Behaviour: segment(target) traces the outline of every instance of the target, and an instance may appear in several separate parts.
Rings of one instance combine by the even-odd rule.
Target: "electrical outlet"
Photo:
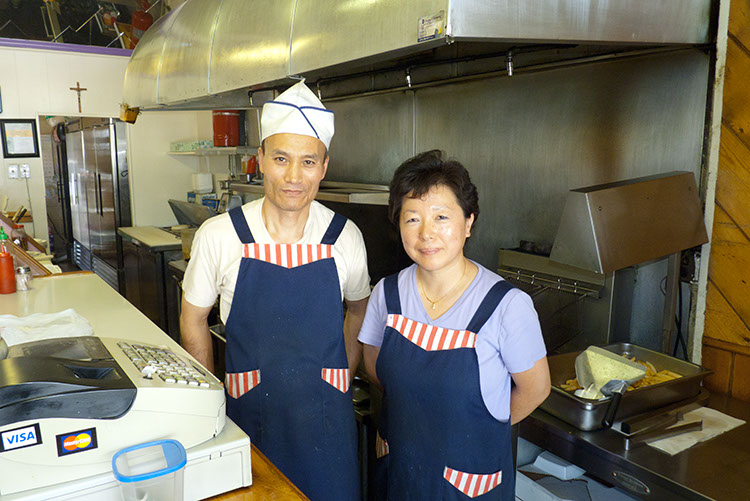
[[[22,164],[20,167],[20,177],[23,178],[30,178],[30,165],[28,164]]]
[[[9,165],[8,168],[8,178],[11,179],[17,179],[19,176],[19,172],[18,165],[13,164],[15,165]]]

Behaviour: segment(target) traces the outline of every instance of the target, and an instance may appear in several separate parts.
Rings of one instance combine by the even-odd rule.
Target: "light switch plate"
[[[11,179],[17,179],[19,176],[19,170],[18,165],[13,164],[15,165],[9,165],[8,168],[8,178]]]
[[[20,167],[20,177],[23,178],[30,178],[30,165],[28,164],[22,164]]]

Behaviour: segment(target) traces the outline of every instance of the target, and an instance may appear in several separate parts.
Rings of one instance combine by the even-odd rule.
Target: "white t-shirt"
[[[196,233],[191,249],[191,255],[183,281],[184,298],[197,307],[208,307],[213,305],[217,297],[220,296],[220,317],[225,324],[229,314],[242,256],[242,244],[227,212],[205,221]],[[355,224],[348,220],[333,247],[333,256],[338,272],[342,298],[351,301],[363,300],[370,295],[370,278],[368,272],[366,251],[362,234]],[[320,243],[334,215],[333,211],[313,200],[302,238],[295,244],[316,244]],[[256,243],[275,244],[263,223],[261,209],[265,197],[243,205],[242,210]]]

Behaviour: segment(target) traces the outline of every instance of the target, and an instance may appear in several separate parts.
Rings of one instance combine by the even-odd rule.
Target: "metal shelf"
[[[243,154],[252,154],[258,149],[244,146],[238,146],[236,147],[225,147],[203,148],[190,151],[169,151],[167,154],[177,156],[223,156]]]
[[[318,200],[345,203],[371,205],[387,205],[389,194],[387,186],[355,183],[329,182],[322,182],[316,198]],[[243,193],[264,194],[264,187],[260,184],[251,184],[232,182],[229,184],[231,192]]]

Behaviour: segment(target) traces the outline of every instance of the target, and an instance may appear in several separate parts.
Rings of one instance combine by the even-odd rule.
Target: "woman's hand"
[[[550,376],[547,359],[548,358],[544,357],[534,363],[533,367],[526,371],[518,373],[512,373],[511,376],[515,384],[511,392],[510,411],[510,419],[511,425],[518,423],[527,416],[546,399],[550,392],[551,387]]]

